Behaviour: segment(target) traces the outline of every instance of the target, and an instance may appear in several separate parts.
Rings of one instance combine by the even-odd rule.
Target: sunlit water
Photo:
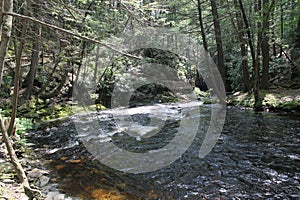
[[[58,182],[61,191],[72,197],[79,197],[85,199],[179,199],[214,199],[218,198],[225,199],[300,199],[300,118],[295,116],[286,116],[270,113],[256,114],[249,111],[227,110],[226,122],[222,133],[216,145],[210,153],[203,159],[199,159],[199,148],[203,140],[203,135],[207,130],[210,120],[210,106],[200,106],[199,114],[200,118],[198,132],[192,144],[182,156],[170,165],[154,172],[135,174],[121,172],[110,168],[104,165],[88,152],[80,139],[95,139],[93,134],[89,134],[88,127],[85,134],[77,132],[74,123],[86,123],[89,119],[89,115],[77,115],[65,120],[53,122],[35,132],[31,139],[36,145],[37,151],[43,155],[48,169],[52,170],[51,176],[53,182]],[[104,112],[98,115],[99,122],[103,128],[103,135],[98,135],[98,140],[105,142],[111,142],[126,150],[136,152],[144,152],[162,148],[173,138],[179,125],[184,105],[173,105],[144,106],[143,109],[133,108],[125,111],[118,109]],[[184,109],[194,109],[196,105],[189,105]],[[158,128],[163,131],[157,132]]]

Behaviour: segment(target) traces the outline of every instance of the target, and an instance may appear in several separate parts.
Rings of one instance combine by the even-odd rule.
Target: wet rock
[[[43,189],[44,193],[46,193],[50,191],[57,191],[58,189],[57,188],[59,184],[57,183],[53,184],[49,184],[44,186]]]
[[[42,175],[43,176],[39,177],[40,185],[40,187],[44,187],[45,186],[49,183],[50,179],[49,177]]]
[[[45,200],[54,200],[54,197],[60,194],[61,193],[54,191],[56,192],[49,192],[47,195]]]
[[[3,183],[8,184],[13,184],[14,182],[14,180],[9,179],[5,179],[4,178]]]
[[[65,200],[65,194],[58,194],[54,196],[53,199],[54,200]]]
[[[28,177],[31,178],[38,178],[42,176],[44,174],[48,174],[48,172],[44,170],[36,168],[34,168],[34,169],[28,172]]]

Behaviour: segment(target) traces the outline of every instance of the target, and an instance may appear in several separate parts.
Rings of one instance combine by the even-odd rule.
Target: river
[[[203,158],[199,158],[199,148],[204,140],[203,133],[207,132],[211,118],[211,105],[198,105],[199,125],[191,143],[180,157],[170,164],[156,170],[142,173],[131,173],[114,169],[103,164],[87,146],[83,141],[88,138],[95,142],[87,127],[86,132],[78,131],[77,124],[87,124],[89,115],[75,115],[63,120],[48,123],[32,133],[30,139],[35,145],[36,151],[43,157],[46,169],[51,170],[51,181],[59,183],[59,190],[71,197],[85,199],[126,199],[130,200],[139,199],[196,199],[300,199],[300,117],[273,113],[259,113],[231,108],[227,110],[225,123],[221,134],[211,152]],[[130,108],[126,110],[126,115],[120,113],[118,109],[98,113],[98,120],[103,132],[98,136],[98,140],[104,143],[109,142],[127,151],[138,153],[150,152],[163,148],[173,139],[179,129],[183,111],[182,106],[174,104],[172,105],[159,105],[160,114],[155,114],[158,110],[151,110],[146,106],[138,111],[130,112]],[[139,128],[145,130],[137,134],[129,134],[138,132]],[[195,109],[194,105],[184,109]],[[125,119],[130,116],[131,122]],[[156,130],[160,127],[160,132]]]

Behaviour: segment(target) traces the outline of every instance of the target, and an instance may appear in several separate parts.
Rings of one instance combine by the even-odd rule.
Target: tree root
[[[42,197],[42,193],[38,190],[31,188],[29,184],[28,179],[23,168],[18,159],[16,155],[15,151],[13,147],[10,139],[7,132],[4,124],[1,118],[0,119],[0,130],[2,133],[3,139],[5,143],[6,147],[12,163],[14,167],[18,177],[20,180],[24,188],[25,193],[29,198],[30,199],[41,199]]]

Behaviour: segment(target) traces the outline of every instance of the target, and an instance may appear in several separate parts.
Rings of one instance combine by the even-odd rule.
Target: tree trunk
[[[249,73],[248,64],[248,55],[246,45],[245,33],[243,25],[242,17],[240,12],[239,7],[237,0],[234,0],[234,2],[236,10],[237,28],[239,40],[240,42],[240,47],[242,59],[243,77],[244,88],[244,92],[246,92],[250,91],[251,86],[250,85]]]
[[[272,2],[270,6],[269,0],[263,0],[263,16],[262,35],[262,42],[261,46],[262,56],[262,68],[261,87],[262,89],[266,89],[268,88],[269,80],[269,70],[270,54],[269,35],[270,23],[269,25],[270,14],[273,10],[274,6],[274,0],[272,0]]]
[[[296,30],[296,34],[294,48],[291,52],[291,58],[294,64],[292,70],[292,75],[291,77],[292,79],[295,83],[297,87],[300,85],[300,15],[298,18],[298,22]]]
[[[77,71],[75,80],[73,84],[77,84],[80,74],[81,68],[83,64],[83,61],[86,51],[87,42],[85,40],[83,41],[82,42],[81,48],[80,59],[78,69]],[[85,24],[86,19],[89,13],[90,12],[85,12],[84,18],[82,20],[82,24]],[[85,10],[89,10],[94,3],[94,1],[92,1],[89,5],[87,9]],[[83,26],[79,29],[81,33],[83,30]]]
[[[95,64],[94,76],[93,79],[94,83],[97,83],[97,77],[99,65],[100,51],[100,45],[97,45],[96,55]]]
[[[21,182],[22,186],[23,185],[25,193],[29,198],[30,199],[38,199],[43,196],[42,195],[40,191],[36,190],[31,188],[29,184],[28,179],[22,166],[18,159],[18,158],[15,152],[9,137],[9,135],[6,130],[3,122],[1,118],[0,119],[0,132],[2,133],[3,139],[5,144],[11,161],[14,167],[18,177]]]
[[[242,0],[239,0],[239,4],[240,8],[242,14],[245,27],[247,35],[248,41],[248,43],[250,50],[252,61],[252,69],[254,70],[256,67],[256,58],[254,46],[251,35],[249,21],[248,23],[248,18],[247,18],[245,10],[243,5]],[[253,77],[252,77],[253,89],[254,87],[255,78]]]
[[[201,2],[200,0],[196,0],[198,1],[198,13],[200,28],[202,38],[203,46],[206,51],[208,50],[208,45],[206,40],[206,36],[203,23],[202,14]]]
[[[280,5],[280,40],[283,41],[284,29],[284,15],[283,4],[284,4],[283,0],[281,0]],[[280,48],[280,57],[284,56],[283,55],[283,48]]]
[[[257,50],[254,68],[253,67],[254,85],[254,89],[253,87],[254,93],[254,108],[258,110],[261,108],[262,104],[261,100],[259,96],[260,84],[259,85],[260,78],[259,74],[260,68],[260,62],[261,50],[262,34],[263,36],[262,29],[262,25],[260,21],[258,19],[257,26],[256,24],[258,32],[257,35]],[[256,13],[260,13],[261,11],[261,0],[256,0],[255,9]]]
[[[272,47],[273,57],[276,57],[277,56],[276,43],[275,36],[276,38],[275,31],[276,28],[275,27],[276,22],[275,21],[275,13],[273,10],[272,15],[272,23],[271,27],[272,27],[271,31],[272,41]]]
[[[219,70],[225,86],[226,89],[226,73],[224,60],[224,56],[222,40],[221,31],[219,20],[218,12],[216,2],[215,0],[211,0],[212,13],[213,17],[214,26],[216,45],[217,43],[218,61],[218,68]]]
[[[22,53],[25,40],[24,42],[24,40],[27,30],[27,25],[28,27],[27,20],[24,20],[22,23],[21,37],[20,40],[19,45],[16,45],[15,54],[16,60],[16,64],[14,78],[14,87],[12,101],[12,108],[11,119],[10,124],[8,130],[8,134],[13,133],[12,130],[13,130],[15,126],[15,122],[17,114],[18,101],[19,93],[19,88],[21,76],[21,63]]]
[[[30,69],[27,75],[25,80],[27,87],[26,91],[25,92],[25,98],[27,101],[30,97],[32,93],[34,80],[36,76],[36,70],[38,66],[39,57],[40,47],[41,27],[41,25],[36,23],[35,25],[34,23],[34,28],[33,35],[34,33],[34,38],[36,38],[33,42],[32,48],[31,61]],[[32,8],[34,14],[40,13],[40,2],[38,1],[37,3],[33,3]]]
[[[4,10],[6,12],[12,12],[13,10],[13,0],[1,0],[0,5],[1,3],[1,8],[0,15],[1,13],[0,19],[1,17],[0,26],[1,33],[0,52],[0,89],[1,87],[3,77],[4,65],[5,57],[8,49],[9,43],[10,38],[12,29],[12,22],[13,16],[3,15],[2,11]]]

